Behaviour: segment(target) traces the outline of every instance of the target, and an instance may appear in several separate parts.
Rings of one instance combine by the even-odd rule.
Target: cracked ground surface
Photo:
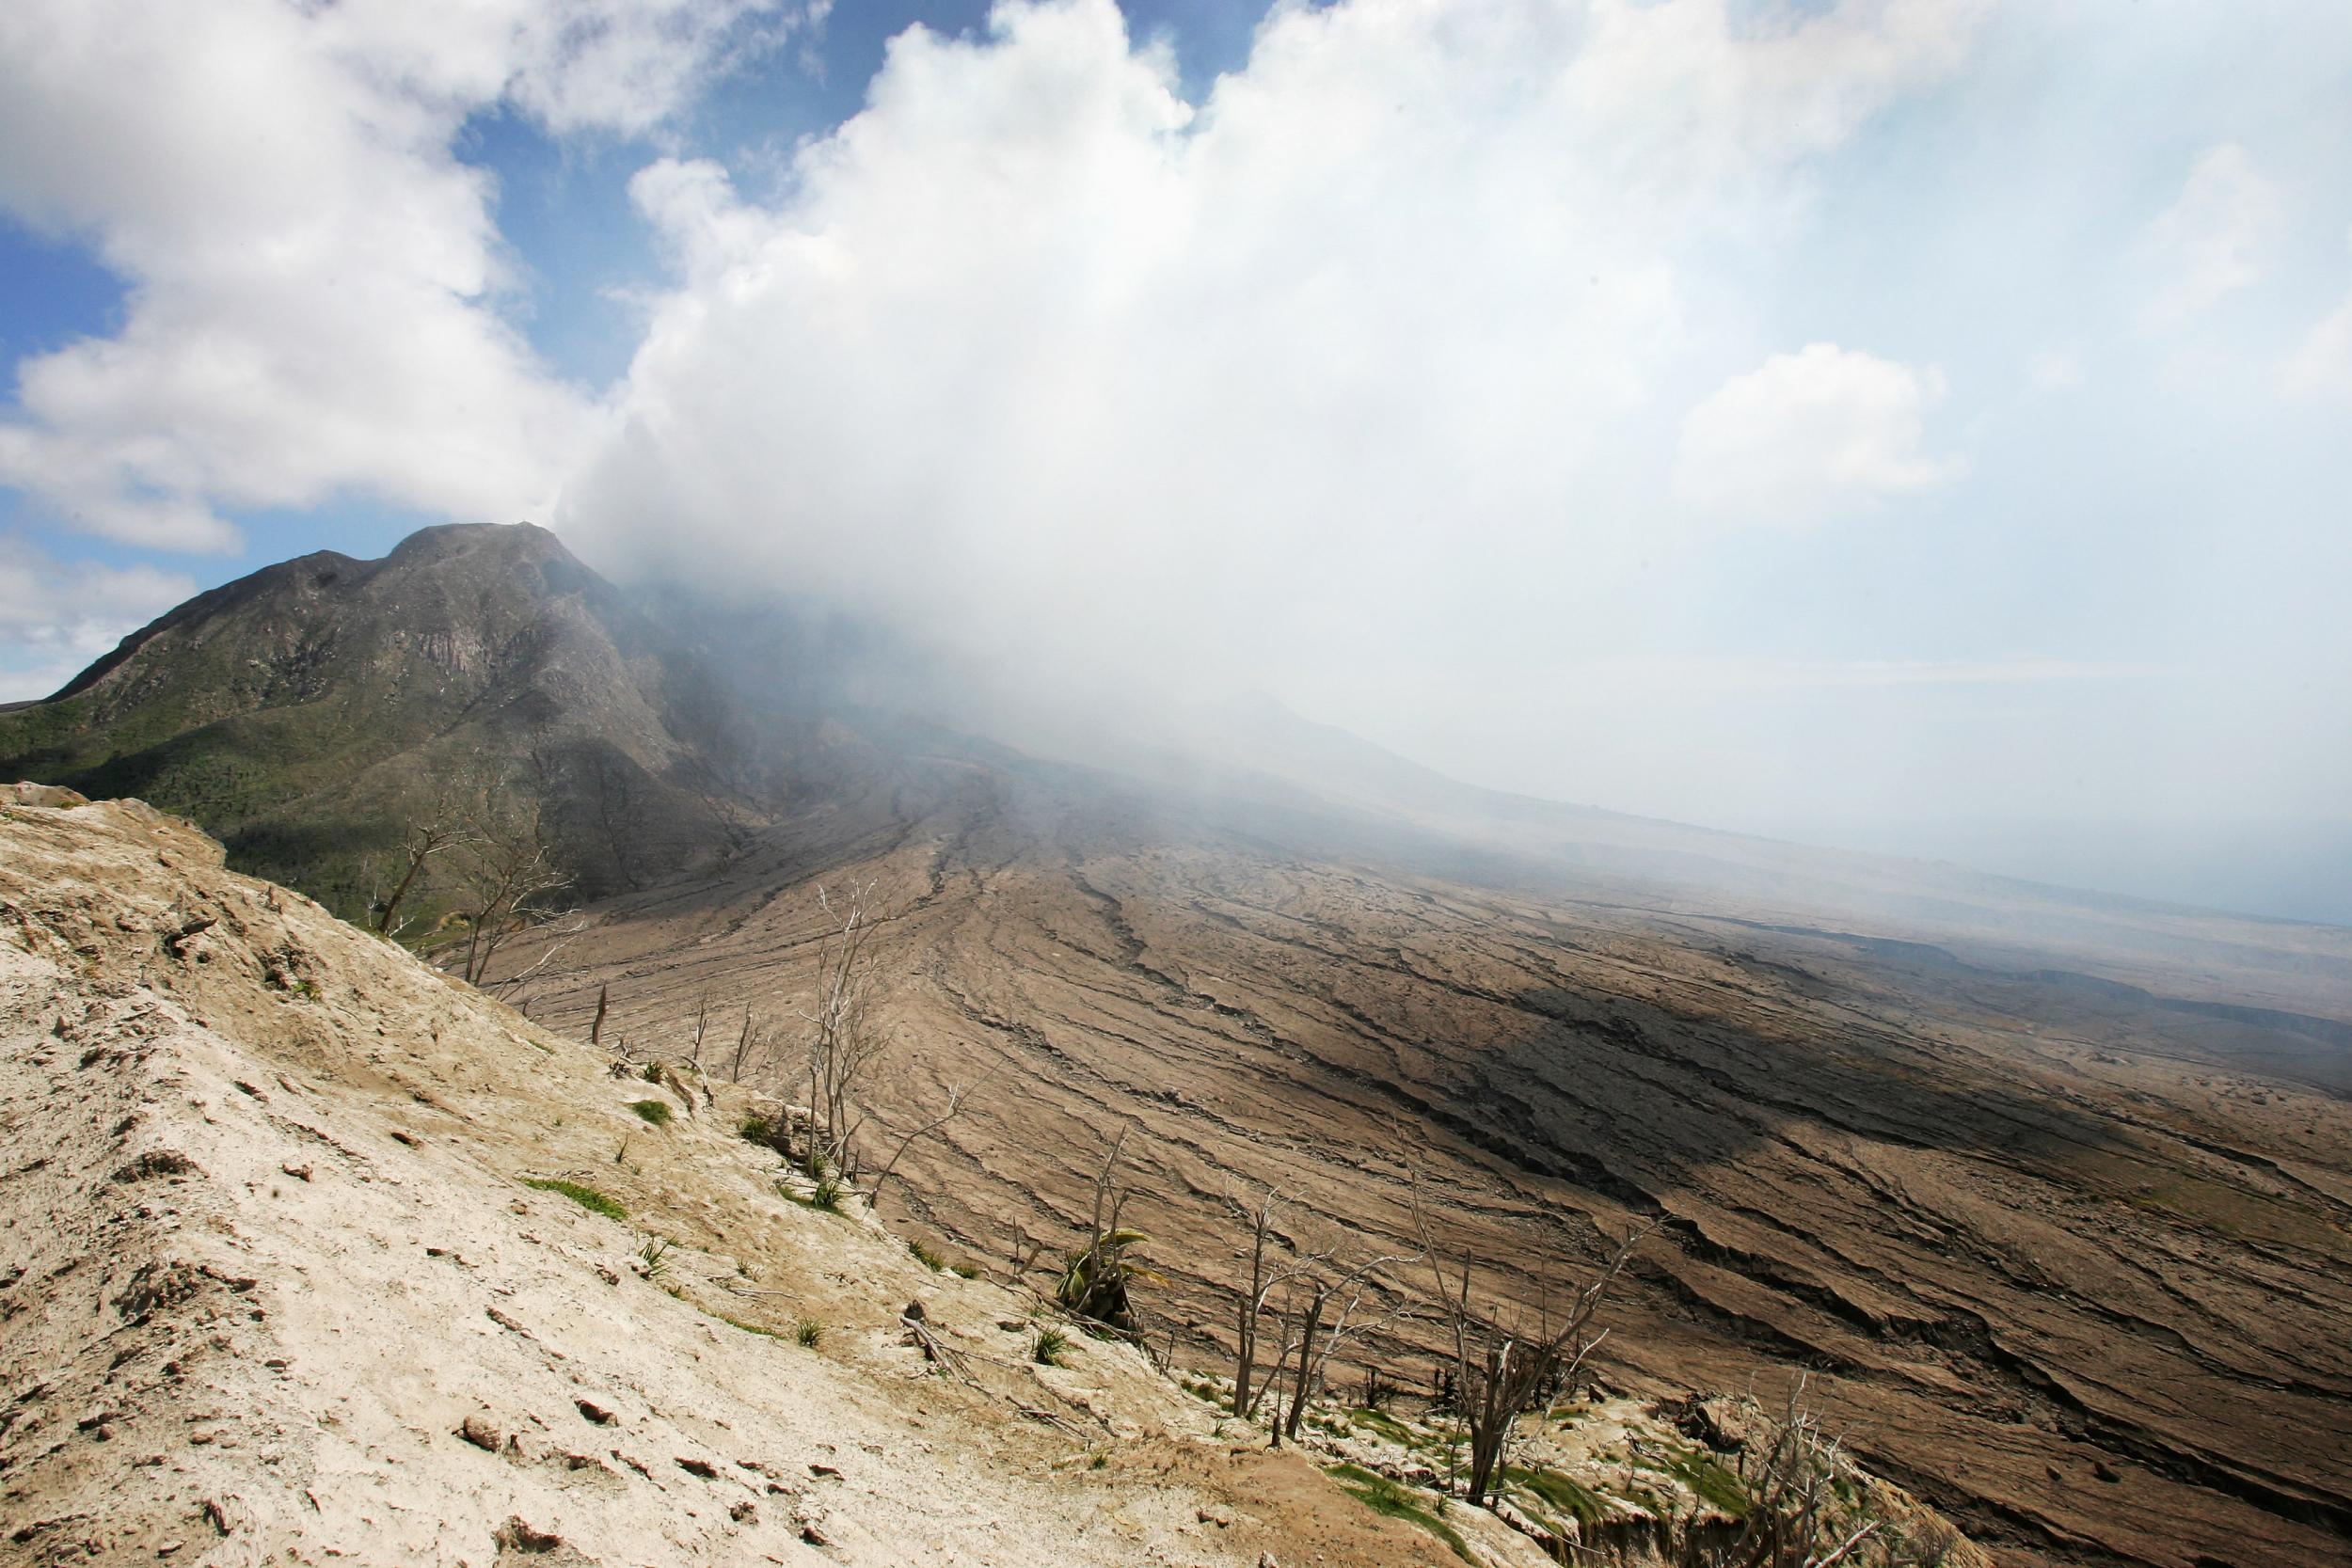
[[[748,848],[723,877],[609,903],[516,989],[532,1015],[579,1036],[606,986],[613,1035],[671,1050],[702,998],[790,1022],[820,934],[813,884],[876,883],[886,1022],[899,1039],[881,1119],[912,1124],[952,1085],[986,1079],[968,1114],[909,1155],[902,1212],[976,1255],[1002,1257],[1014,1227],[1061,1243],[1074,1228],[1106,1134],[1132,1123],[1135,1208],[1168,1283],[1153,1314],[1184,1356],[1217,1365],[1238,1237],[1223,1200],[1243,1183],[1278,1183],[1314,1225],[1375,1247],[1409,1250],[1412,1171],[1451,1242],[1486,1260],[1492,1287],[1530,1301],[1636,1218],[1661,1219],[1615,1309],[1607,1375],[1631,1391],[1778,1386],[1798,1370],[1871,1464],[1926,1495],[2009,1562],[2294,1565],[2352,1560],[2352,941],[2341,932],[2129,910],[2067,924],[2000,888],[1840,921],[1758,873],[1748,890],[1715,899],[1349,835],[1290,834],[1125,797],[1053,770],[938,759],[790,822]],[[1378,1352],[1408,1386],[1427,1378],[1429,1344],[1406,1329]]]

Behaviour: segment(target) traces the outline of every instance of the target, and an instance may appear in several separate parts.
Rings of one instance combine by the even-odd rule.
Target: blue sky
[[[640,316],[629,298],[664,281],[651,234],[628,200],[628,179],[652,157],[682,146],[723,159],[750,183],[779,178],[796,142],[824,134],[858,111],[889,40],[913,25],[962,37],[985,27],[988,0],[835,6],[812,33],[755,52],[735,67],[713,72],[650,135],[559,132],[512,102],[492,102],[468,116],[450,145],[453,155],[496,177],[499,236],[523,275],[506,313],[552,373],[596,388],[626,373]],[[0,485],[0,525],[57,562],[162,562],[204,587],[310,547],[373,555],[438,515],[348,496],[290,514],[237,510],[242,546],[196,560],[133,547],[58,524],[18,490]],[[127,283],[81,239],[0,208],[0,355],[9,363],[119,331]],[[1187,89],[1198,94],[1219,72],[1243,65],[1263,5],[1224,0],[1151,0],[1123,7],[1137,40],[1162,40],[1176,53]],[[0,700],[29,695],[61,668],[50,648],[0,642]]]
[[[185,593],[311,547],[372,556],[421,523],[532,516],[611,572],[710,569],[726,586],[830,597],[1011,673],[1121,691],[1250,687],[1481,783],[1692,820],[1962,858],[2127,889],[2352,917],[2311,886],[2352,880],[2347,422],[2352,422],[2352,11],[2316,0],[2151,7],[2124,1],[1341,0],[1336,4],[812,4],[810,0],[349,0],[306,8],[277,0],[25,0],[0,20],[0,699],[36,696]]]

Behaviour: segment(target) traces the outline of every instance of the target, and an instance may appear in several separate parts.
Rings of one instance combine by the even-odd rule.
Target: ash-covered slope
[[[1328,832],[1318,848],[1263,817],[1185,812],[1061,768],[947,759],[885,806],[785,824],[718,879],[612,901],[524,990],[532,1013],[583,1030],[602,989],[631,1040],[679,1039],[702,1000],[786,1016],[809,994],[819,921],[811,881],[877,883],[890,1025],[902,1049],[882,1119],[918,1121],[951,1085],[986,1081],[944,1144],[914,1156],[913,1196],[930,1224],[974,1248],[1077,1224],[1104,1136],[1122,1125],[1142,1172],[1135,1223],[1167,1240],[1170,1287],[1150,1306],[1200,1367],[1218,1367],[1230,1347],[1238,1233],[1224,1196],[1268,1183],[1370,1252],[1412,1251],[1410,1169],[1498,1285],[1533,1303],[1548,1272],[1588,1268],[1605,1234],[1643,1215],[1666,1221],[1639,1261],[1605,1354],[1612,1378],[1646,1392],[1781,1386],[1799,1371],[1873,1465],[1911,1484],[2013,1564],[2303,1565],[2352,1560],[2352,1106],[2324,1037],[2342,1018],[2199,1010],[2201,976],[2184,968],[2162,994],[1816,927],[1781,927],[1631,892]],[[1391,1376],[1426,1377],[1434,1343],[1406,1326],[1377,1354]]]
[[[789,1203],[733,1123],[746,1104],[737,1091],[612,1078],[603,1056],[547,1032],[280,889],[222,870],[219,847],[177,820],[130,802],[0,812],[0,1563],[667,1563],[1257,1564],[1263,1559],[1433,1565],[1443,1553],[1426,1534],[1355,1505],[1298,1457],[1215,1443],[1208,1412],[1126,1348],[1073,1336],[1066,1368],[1034,1363],[1024,1293],[925,1269],[877,1226]],[[898,1321],[910,1300],[965,1361],[970,1379],[933,1377]],[[572,1181],[613,1205],[601,1214],[533,1181]],[[635,1101],[668,1104],[666,1128],[641,1119]],[[1527,1562],[1498,1530],[1494,1562]],[[815,1348],[794,1341],[801,1322],[825,1325]]]
[[[0,774],[68,784],[94,797],[135,796],[194,817],[225,841],[239,867],[300,887],[353,915],[398,877],[403,826],[461,784],[543,813],[548,840],[583,895],[601,895],[713,859],[758,814],[773,784],[752,756],[713,676],[543,529],[516,526],[447,526],[416,532],[380,562],[321,552],[275,565],[195,598],[134,635],[51,700],[0,712]]]

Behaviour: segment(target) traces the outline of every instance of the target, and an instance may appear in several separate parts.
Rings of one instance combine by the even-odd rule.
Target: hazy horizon
[[[0,16],[0,341],[14,385],[0,420],[0,701],[46,694],[137,625],[201,588],[312,547],[372,555],[432,521],[545,521],[598,568],[814,598],[889,626],[946,659],[1156,699],[1252,689],[1467,783],[1613,810],[2189,904],[2352,924],[2351,534],[2339,516],[2352,473],[2352,9],[2304,0],[2231,7],[1964,0],[1341,0],[1337,2],[589,0],[578,5],[25,0]]]

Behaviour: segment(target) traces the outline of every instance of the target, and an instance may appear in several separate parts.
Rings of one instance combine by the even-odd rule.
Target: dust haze
[[[596,565],[876,615],[967,677],[1086,714],[1130,715],[1262,694],[1479,784],[1771,834],[1980,861],[2008,873],[2344,920],[2346,728],[2333,721],[2352,659],[2331,596],[2352,559],[2325,501],[2344,477],[2326,321],[2352,280],[2352,252],[2285,215],[2341,168],[2352,136],[2280,135],[2278,111],[2204,66],[2217,51],[2308,82],[2344,19],[2305,7],[2273,38],[2175,11],[2079,7],[2063,17],[1941,0],[1784,14],[1737,7],[1277,8],[1244,68],[1187,100],[1171,52],[1096,3],[1000,8],[978,36],[901,35],[857,115],[754,189],[707,160],[656,162],[630,187],[675,268],[599,440],[565,488],[554,524]]]

